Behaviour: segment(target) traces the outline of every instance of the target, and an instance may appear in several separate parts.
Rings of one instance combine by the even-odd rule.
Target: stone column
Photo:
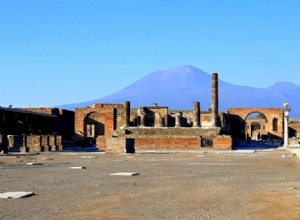
[[[219,113],[218,106],[218,75],[217,73],[213,73],[212,76],[212,92],[211,109],[211,126],[213,127],[217,127],[219,125],[218,120],[218,111]]]
[[[140,118],[140,127],[144,127],[145,125],[145,113],[141,113]]]
[[[193,113],[193,127],[198,127],[202,126],[200,124],[200,103],[198,102],[194,102]]]
[[[130,102],[128,101],[127,100],[124,104],[124,118],[125,122],[124,123],[124,127],[129,127],[130,123]]]
[[[283,107],[284,117],[284,142],[283,147],[287,147],[289,144],[288,128],[289,117],[289,113],[291,109],[289,108],[287,103],[284,103],[284,109]]]
[[[182,112],[177,112],[175,115],[175,127],[181,127],[181,124]]]

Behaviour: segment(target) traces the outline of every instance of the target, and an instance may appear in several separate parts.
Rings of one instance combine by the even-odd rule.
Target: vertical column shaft
[[[211,126],[216,127],[218,126],[218,114],[219,110],[218,101],[218,75],[217,73],[213,73],[212,76],[212,92],[211,109]]]
[[[288,127],[289,115],[288,117],[289,112],[286,110],[284,110],[284,147],[288,146],[289,142],[288,144],[289,141],[288,132]]]
[[[200,103],[198,102],[194,102],[193,113],[193,127],[198,127],[202,126],[200,124]]]
[[[124,127],[129,127],[130,123],[130,110],[131,112],[130,106],[130,102],[128,101],[127,100],[124,104],[124,116],[125,120]]]
[[[182,112],[178,112],[177,114],[176,112],[175,119],[175,127],[181,127],[181,124]]]

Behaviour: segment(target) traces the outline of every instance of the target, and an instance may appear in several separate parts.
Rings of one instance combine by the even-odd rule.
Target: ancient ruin
[[[131,101],[126,101],[122,104],[105,104],[97,103],[87,108],[77,108],[75,112],[48,108],[17,109],[5,108],[0,108],[0,129],[1,135],[0,142],[1,146],[6,146],[11,151],[36,152],[54,150],[63,150],[63,146],[67,144],[74,146],[94,146],[108,153],[133,153],[137,151],[170,149],[175,150],[198,150],[211,148],[217,150],[231,150],[236,146],[246,146],[254,141],[275,147],[282,146],[284,137],[288,138],[288,135],[284,135],[289,119],[284,116],[284,109],[280,108],[231,108],[226,112],[219,112],[218,73],[212,73],[211,108],[205,111],[201,109],[201,97],[190,105],[192,110],[173,110],[154,102],[152,106],[142,106],[138,108],[131,108]],[[290,122],[289,134],[292,138],[288,141],[295,145],[299,144],[298,134],[300,130],[299,121],[294,120]]]

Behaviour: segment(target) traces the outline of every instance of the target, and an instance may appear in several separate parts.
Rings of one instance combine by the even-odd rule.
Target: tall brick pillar
[[[182,112],[177,112],[175,115],[175,127],[181,127]]]
[[[194,102],[193,113],[193,127],[199,127],[201,126],[200,121],[200,103],[198,102]]]
[[[129,127],[130,123],[130,111],[131,111],[130,107],[130,103],[129,101],[125,101],[124,106],[124,118],[125,120],[124,127]]]
[[[212,94],[211,111],[211,126],[213,127],[217,127],[219,123],[218,122],[218,111],[219,113],[218,107],[219,109],[218,102],[218,75],[217,73],[213,73],[212,76]]]

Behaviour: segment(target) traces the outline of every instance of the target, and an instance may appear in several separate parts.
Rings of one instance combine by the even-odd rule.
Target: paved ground
[[[34,191],[37,195],[21,199],[0,199],[0,219],[49,219],[53,220],[64,219],[244,219],[299,219],[300,213],[300,161],[297,157],[293,157],[289,151],[279,150],[252,153],[217,154],[212,152],[188,153],[119,155],[111,155],[88,152],[84,153],[64,154],[60,153],[20,156],[0,156],[0,193],[11,191]],[[109,176],[117,172],[137,172],[141,175],[131,177]],[[84,170],[68,169],[75,166],[85,166]],[[40,163],[40,165],[25,165],[31,162]],[[97,158],[80,157],[93,155]]]

